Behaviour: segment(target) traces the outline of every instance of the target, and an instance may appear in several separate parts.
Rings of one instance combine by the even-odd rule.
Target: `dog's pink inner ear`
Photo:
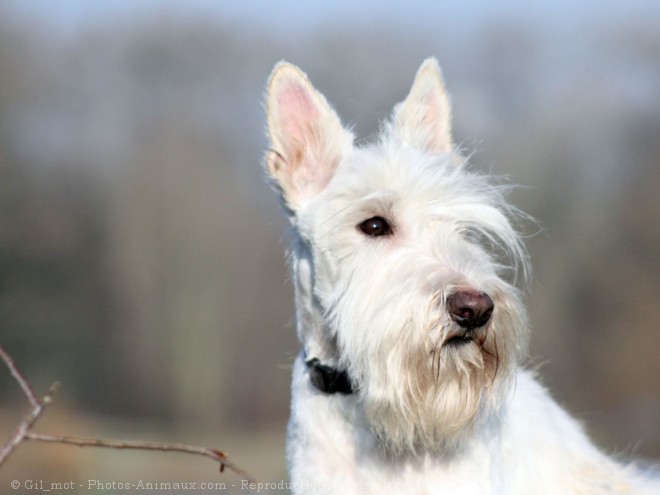
[[[267,159],[267,169],[280,188],[283,198],[291,210],[295,210],[326,187],[334,173],[342,153],[352,142],[352,135],[344,129],[338,117],[321,94],[317,92],[302,72],[287,63],[277,66],[271,78],[268,93],[268,121],[271,150]]]
[[[304,87],[292,81],[288,85],[281,89],[277,97],[277,110],[280,115],[281,135],[285,141],[291,140],[295,141],[299,145],[304,145],[305,141],[305,134],[309,127],[309,123],[320,119],[321,114],[312,97]],[[293,144],[289,142],[285,144]]]
[[[439,97],[433,92],[428,92],[430,93],[424,96],[426,103],[426,110],[425,117],[423,121],[423,126],[428,126],[435,130],[436,137],[444,136],[450,132],[446,127],[447,123],[442,120],[446,117],[442,113],[444,109]]]
[[[274,147],[281,155],[281,159],[275,159],[272,164],[271,172],[275,174],[289,202],[294,202],[315,194],[327,183],[334,166],[330,158],[321,156],[323,148],[323,134],[322,123],[327,111],[311,88],[298,79],[283,80],[275,90],[271,136]]]
[[[453,148],[451,133],[450,112],[444,95],[435,91],[429,90],[404,106],[402,120],[399,124],[407,142],[412,145],[425,150],[435,152],[451,152]]]
[[[429,59],[422,64],[416,76],[409,95],[398,108],[396,115],[396,129],[399,135],[405,143],[427,151],[444,153],[453,151],[453,141],[451,135],[451,108],[439,67],[434,59]]]

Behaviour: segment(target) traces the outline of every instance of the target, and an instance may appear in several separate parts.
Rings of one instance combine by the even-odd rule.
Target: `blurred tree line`
[[[660,57],[660,33],[653,22],[639,18],[558,37],[550,28],[505,20],[493,21],[478,32],[407,32],[384,26],[331,27],[302,37],[253,26],[233,27],[208,17],[144,16],[127,23],[112,19],[69,32],[0,9],[0,341],[42,388],[57,378],[65,384],[62,394],[82,411],[207,424],[246,426],[284,421],[287,416],[289,365],[296,351],[291,295],[284,264],[285,219],[261,174],[261,157],[265,147],[262,91],[271,66],[282,57],[301,65],[360,137],[371,136],[394,103],[404,98],[418,64],[428,55],[438,55],[454,102],[457,139],[480,167],[510,176],[512,182],[527,186],[514,191],[513,200],[541,222],[528,228],[535,275],[528,300],[534,329],[532,364],[542,363],[544,381],[573,412],[586,418],[601,442],[619,449],[641,438],[640,453],[660,456],[660,366],[657,336],[660,307],[652,301],[660,295]],[[8,377],[0,372],[0,401],[18,397]]]

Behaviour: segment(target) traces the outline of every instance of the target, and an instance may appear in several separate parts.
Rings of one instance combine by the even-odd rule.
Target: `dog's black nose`
[[[464,290],[448,295],[446,304],[451,318],[460,326],[464,328],[478,328],[484,326],[489,320],[494,308],[494,302],[488,294],[474,291]]]

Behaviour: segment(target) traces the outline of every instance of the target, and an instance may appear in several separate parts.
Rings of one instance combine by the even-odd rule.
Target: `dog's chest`
[[[501,486],[501,482],[491,468],[498,463],[497,455],[490,451],[485,444],[476,446],[470,454],[450,463],[430,456],[391,459],[383,455],[374,436],[355,403],[357,398],[340,394],[324,395],[310,385],[306,367],[301,356],[294,366],[293,407],[289,428],[288,455],[290,463],[292,479],[300,487],[307,486],[314,489],[300,493],[341,493],[345,495],[375,493],[383,495],[394,494],[412,494],[450,493],[454,495],[492,493],[493,486]]]

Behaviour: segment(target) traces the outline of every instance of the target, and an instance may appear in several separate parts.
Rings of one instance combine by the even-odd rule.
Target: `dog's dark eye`
[[[360,230],[367,235],[374,237],[388,235],[392,233],[389,223],[382,217],[377,216],[366,220],[358,225]]]

